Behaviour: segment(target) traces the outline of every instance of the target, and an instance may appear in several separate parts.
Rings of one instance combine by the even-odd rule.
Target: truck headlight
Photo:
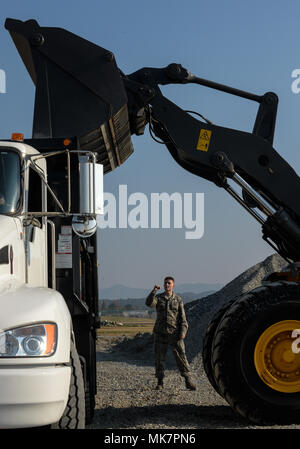
[[[0,357],[37,357],[50,356],[55,352],[57,340],[57,326],[53,323],[39,323],[41,324],[30,325],[16,328],[0,332]]]

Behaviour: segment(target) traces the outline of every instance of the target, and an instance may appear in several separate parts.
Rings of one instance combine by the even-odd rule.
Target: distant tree
[[[120,304],[117,300],[115,300],[111,302],[108,308],[110,309],[108,310],[119,310],[121,309]]]
[[[126,311],[130,311],[134,309],[133,305],[131,304],[126,304],[124,307],[124,308]]]
[[[107,308],[106,301],[107,300],[100,300],[99,303],[99,309],[102,310],[103,310]]]

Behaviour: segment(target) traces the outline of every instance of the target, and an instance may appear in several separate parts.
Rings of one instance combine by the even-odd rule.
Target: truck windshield
[[[18,155],[14,152],[4,151],[0,151],[0,214],[13,214],[18,210],[20,201],[20,160]]]

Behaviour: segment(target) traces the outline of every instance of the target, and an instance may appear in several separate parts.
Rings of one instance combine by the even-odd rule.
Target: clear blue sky
[[[34,17],[42,26],[53,26],[65,28],[113,52],[120,68],[127,74],[145,66],[160,67],[177,61],[199,76],[259,94],[269,91],[277,92],[280,101],[274,147],[299,173],[300,159],[300,95],[291,93],[292,70],[300,68],[299,31],[300,3],[296,1],[260,1],[242,2],[237,0],[217,1],[188,0],[184,2],[176,0],[85,1],[11,1],[1,4],[0,43],[0,68],[6,72],[7,94],[0,94],[1,122],[1,137],[8,138],[12,131],[23,132],[26,137],[31,137],[34,87],[8,33],[4,28],[5,17],[27,20]],[[263,259],[274,251],[261,239],[260,226],[224,192],[206,181],[186,172],[173,161],[166,148],[152,141],[147,130],[144,136],[133,138],[135,152],[124,165],[105,177],[105,191],[117,193],[119,184],[128,184],[128,193],[142,192],[149,196],[151,192],[205,193],[205,236],[198,240],[185,240],[184,230],[172,229],[142,230],[110,229],[100,230],[99,245],[100,278],[102,288],[116,283],[149,288],[167,273],[172,273],[178,283],[193,282],[228,282],[248,267]],[[183,108],[197,110],[219,125],[251,132],[256,112],[256,104],[199,86],[166,86],[162,93]]]

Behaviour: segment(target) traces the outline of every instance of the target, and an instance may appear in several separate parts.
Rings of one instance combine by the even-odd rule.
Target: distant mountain
[[[122,299],[131,299],[136,298],[138,299],[145,298],[149,293],[153,287],[152,286],[146,289],[125,286],[120,284],[116,284],[111,287],[107,288],[100,288],[100,295],[99,299],[107,299],[111,300]],[[190,298],[189,300],[195,299],[200,297],[199,294],[215,291],[219,290],[222,286],[221,284],[194,283],[193,283],[180,284],[175,285],[175,292],[179,294],[185,294],[185,296]],[[158,291],[162,292],[163,290]]]
[[[145,303],[146,296],[140,298],[114,299],[116,300],[100,299],[99,302],[99,310],[102,311],[103,309],[103,303],[105,303],[105,309],[107,310],[108,305],[112,304],[115,300],[121,308],[125,308],[129,305],[131,306],[131,310],[138,310],[142,311],[149,310]],[[207,291],[200,293],[196,294],[192,293],[180,293],[180,297],[181,296],[184,303],[187,303],[203,297],[206,297],[216,292],[214,291]]]
[[[117,299],[138,298],[144,297],[147,291],[146,289],[128,287],[120,284],[116,284],[108,288],[101,288],[100,286],[100,298],[98,299],[108,299],[113,300]]]
[[[184,303],[195,300],[200,298],[205,297],[216,292],[218,290],[207,290],[209,291],[204,291],[200,293],[182,292],[177,292],[182,298]]]

